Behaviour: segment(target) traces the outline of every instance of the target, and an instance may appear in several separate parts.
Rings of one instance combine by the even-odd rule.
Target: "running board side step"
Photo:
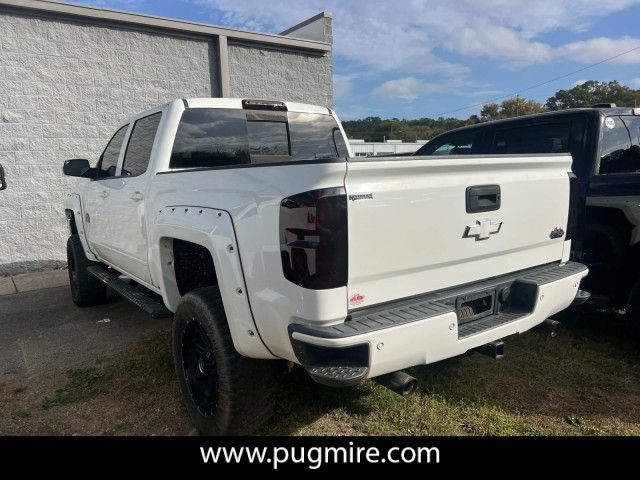
[[[164,304],[156,300],[150,296],[124,281],[120,279],[117,273],[113,273],[103,266],[97,265],[87,266],[87,272],[110,288],[121,296],[128,300],[153,318],[165,318],[172,317],[173,313],[164,306]]]

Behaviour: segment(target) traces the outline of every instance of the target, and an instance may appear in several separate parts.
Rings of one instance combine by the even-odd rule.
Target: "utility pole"
[[[519,116],[519,94],[517,94],[516,97],[516,116]]]

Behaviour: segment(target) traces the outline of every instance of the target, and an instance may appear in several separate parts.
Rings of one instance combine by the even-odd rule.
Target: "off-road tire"
[[[205,435],[238,435],[252,433],[272,416],[277,389],[284,369],[282,361],[252,359],[239,355],[234,347],[218,287],[205,287],[192,290],[183,297],[174,316],[173,327],[173,351],[176,374],[186,408],[198,431]],[[188,347],[193,344],[207,343],[206,339],[200,338],[204,334],[208,340],[208,349]],[[192,350],[198,351],[197,370],[193,366],[195,361]],[[195,336],[200,340],[190,341]],[[205,388],[198,382],[204,382]]]
[[[631,324],[636,334],[636,338],[640,341],[640,280],[638,280],[633,286],[627,300],[626,313],[627,318]]]
[[[73,302],[80,307],[87,307],[101,304],[106,301],[107,289],[105,285],[87,272],[87,267],[97,263],[88,260],[84,252],[80,238],[77,234],[69,237],[67,244],[67,257],[70,286]]]

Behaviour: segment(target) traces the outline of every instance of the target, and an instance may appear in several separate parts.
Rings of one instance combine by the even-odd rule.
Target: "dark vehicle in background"
[[[572,238],[572,258],[587,265],[591,273],[583,282],[583,288],[592,293],[590,304],[604,307],[625,308],[636,330],[640,335],[640,108],[618,108],[613,104],[601,104],[590,108],[564,110],[488,122],[460,128],[439,135],[419,149],[414,155],[474,155],[571,153],[573,160],[572,170],[576,177],[572,183],[572,213],[575,223],[573,229],[568,227],[567,238]],[[531,207],[535,208],[537,198],[531,198]]]

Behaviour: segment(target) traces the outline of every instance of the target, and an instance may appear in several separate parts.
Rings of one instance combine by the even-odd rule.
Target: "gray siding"
[[[63,209],[63,200],[73,180],[63,177],[61,173],[62,160],[69,158],[97,158],[116,125],[130,115],[175,98],[217,95],[217,81],[213,46],[209,42],[104,26],[0,13],[0,156],[0,161],[5,167],[9,188],[0,193],[0,274],[11,273],[64,265],[67,233]]]
[[[229,53],[229,66],[231,93],[231,97],[243,97],[267,99],[277,99],[322,105],[333,107],[332,59],[330,53],[323,56],[311,56],[303,53],[264,48],[255,48],[243,45],[229,43],[228,47]]]

